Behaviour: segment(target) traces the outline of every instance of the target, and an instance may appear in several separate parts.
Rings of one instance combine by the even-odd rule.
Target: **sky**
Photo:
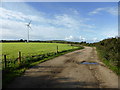
[[[118,3],[116,2],[3,2],[1,7],[0,5],[0,30],[2,30],[0,33],[0,39],[6,40],[10,40],[27,39],[28,29],[26,25],[31,21],[30,25],[32,29],[29,30],[30,40],[63,40],[79,42],[83,41],[90,42],[95,42],[100,41],[104,39],[114,37],[118,35]]]

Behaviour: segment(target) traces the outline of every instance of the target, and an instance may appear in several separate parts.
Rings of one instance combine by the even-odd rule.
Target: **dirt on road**
[[[118,77],[114,72],[109,69],[98,59],[97,54],[95,47],[85,47],[84,49],[75,51],[61,56],[55,58],[45,62],[39,64],[25,71],[24,75],[15,79],[11,84],[9,84],[7,88],[118,88]],[[95,62],[98,64],[80,64],[83,62]]]

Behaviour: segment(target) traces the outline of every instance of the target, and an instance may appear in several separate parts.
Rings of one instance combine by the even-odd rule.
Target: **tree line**
[[[33,42],[46,43],[57,43],[70,44],[78,44],[87,43],[85,42],[74,42],[62,40],[48,40],[44,41],[38,40],[29,40],[29,42]],[[7,42],[9,42],[7,43],[12,42],[27,42],[27,40],[19,39],[21,40],[1,40],[0,42],[4,42],[2,43]]]

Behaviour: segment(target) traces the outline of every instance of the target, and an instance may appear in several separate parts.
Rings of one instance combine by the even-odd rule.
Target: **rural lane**
[[[39,64],[25,71],[24,75],[21,76],[16,78],[13,82],[8,85],[7,88],[118,88],[118,77],[114,72],[109,69],[98,59],[96,49],[95,47],[85,47],[84,49],[75,51],[55,58]],[[99,64],[82,64],[80,63],[84,61],[89,62],[96,62]]]

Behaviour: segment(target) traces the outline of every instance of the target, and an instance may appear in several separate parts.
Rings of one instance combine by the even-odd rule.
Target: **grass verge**
[[[118,75],[120,75],[120,67],[117,66],[112,64],[110,61],[105,59],[104,57],[104,53],[101,49],[100,51],[96,46],[97,53],[100,60],[110,69]]]
[[[28,61],[32,61],[34,62],[27,62],[23,64],[19,67],[15,69],[12,69],[8,68],[8,69],[4,71],[3,69],[2,73],[2,77],[3,75],[2,80],[2,87],[4,88],[13,80],[17,77],[22,76],[20,75],[24,74],[25,70],[26,70],[32,67],[33,66],[37,65],[38,64],[46,61],[54,58],[65,54],[76,50],[82,49],[85,47],[81,47],[77,48],[68,50],[60,51],[62,52],[55,53],[52,55],[47,56],[40,60],[40,57],[39,56],[34,58],[28,57],[28,59],[27,57]]]

